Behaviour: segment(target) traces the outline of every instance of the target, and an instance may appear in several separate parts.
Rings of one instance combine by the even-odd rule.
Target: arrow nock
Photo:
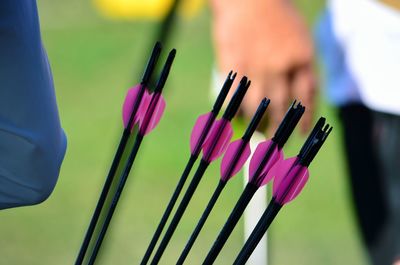
[[[245,75],[240,81],[240,82],[234,94],[231,99],[223,116],[223,118],[229,121],[234,117],[251,83],[251,82]]]

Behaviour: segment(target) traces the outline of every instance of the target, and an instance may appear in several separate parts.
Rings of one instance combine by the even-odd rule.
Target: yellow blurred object
[[[181,0],[180,13],[182,15],[186,18],[191,18],[198,14],[201,9],[203,6],[205,1],[203,0]]]
[[[94,5],[100,13],[109,18],[116,19],[125,19],[129,20],[136,19],[147,19],[160,20],[164,18],[171,7],[174,0],[93,0]],[[179,11],[184,17],[189,18],[195,16],[200,10],[204,3],[204,0],[181,0]]]

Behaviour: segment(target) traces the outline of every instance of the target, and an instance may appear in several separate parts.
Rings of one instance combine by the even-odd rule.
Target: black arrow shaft
[[[128,129],[125,129],[122,136],[115,155],[110,168],[105,182],[98,201],[86,233],[77,258],[74,265],[80,265],[83,261],[93,234],[101,212],[106,200],[109,191],[119,164],[130,134]]]
[[[143,265],[147,264],[164,228],[180,194],[191,170],[201,151],[204,142],[215,120],[216,115],[215,113],[211,113],[206,123],[193,151],[187,164],[179,180],[174,192],[160,221],[142,260],[140,264]]]
[[[161,234],[173,209],[182,189],[192,168],[194,164],[198,157],[191,155],[191,156],[176,187],[174,192],[166,208],[165,212],[164,212],[155,232],[148,247],[142,260],[140,264],[143,265],[147,264]]]
[[[209,165],[209,163],[202,159],[196,172],[183,198],[177,209],[177,210],[163,238],[151,262],[151,265],[158,264],[168,244],[188,205],[201,179]]]
[[[95,261],[100,248],[105,236],[110,223],[119,200],[124,187],[137,154],[143,139],[142,135],[138,134],[131,152],[129,156],[122,175],[119,182],[117,189],[114,195],[110,206],[98,237],[94,248],[88,264],[93,265]]]
[[[105,182],[102,190],[97,204],[86,233],[77,258],[74,265],[81,265],[84,259],[96,226],[98,222],[101,212],[103,208],[113,181],[127,143],[130,135],[130,129],[134,121],[135,116],[139,107],[141,100],[145,90],[145,85],[141,84],[140,88],[139,93],[135,102],[127,125],[123,132],[122,136],[120,141]]]
[[[163,230],[176,202],[190,172],[202,149],[205,140],[210,131],[212,125],[213,125],[216,118],[229,91],[236,76],[236,73],[232,75],[232,70],[228,75],[213,107],[201,133],[192,152],[190,159],[182,175],[170,200],[165,211],[155,232],[150,243],[140,264],[142,265],[146,265],[149,260],[152,253]]]
[[[161,49],[161,45],[158,41],[153,48],[152,53],[148,62],[140,85],[138,94],[134,103],[129,119],[127,126],[124,130],[119,144],[115,155],[113,160],[97,204],[91,220],[83,242],[80,249],[78,256],[76,260],[75,265],[81,265],[83,261],[92,237],[103,207],[105,202],[119,164],[126,146],[127,142],[129,138],[131,128],[134,122],[134,119],[138,110],[150,78],[154,70],[157,61],[160,55]]]
[[[257,224],[250,236],[241,250],[236,259],[233,265],[244,265],[247,261],[268,229],[270,225],[279,212],[283,205],[276,203],[273,198],[270,203]]]
[[[233,230],[238,222],[244,211],[251,199],[254,195],[258,188],[257,186],[251,183],[248,183],[245,188],[240,197],[229,217],[219,234],[217,238],[212,247],[208,253],[203,263],[203,265],[213,264]]]
[[[177,265],[179,264],[179,265],[183,264],[186,258],[195,242],[205,223],[215,204],[219,197],[227,182],[222,181],[220,180],[210,200],[207,205],[207,206],[194,230],[189,239],[186,245],[177,262]]]

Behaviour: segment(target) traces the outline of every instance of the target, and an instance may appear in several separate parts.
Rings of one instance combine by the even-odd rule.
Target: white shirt
[[[372,109],[383,112],[400,115],[400,12],[375,0],[330,0],[329,7],[333,17],[333,26],[335,34],[344,50],[347,65],[351,74],[358,86],[362,102]]]

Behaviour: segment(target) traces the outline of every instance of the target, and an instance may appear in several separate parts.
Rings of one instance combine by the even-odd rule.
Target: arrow
[[[147,98],[148,92],[145,91],[155,67],[157,61],[161,52],[161,44],[157,41],[153,49],[140,84],[135,87],[134,97],[131,97],[129,104],[124,104],[124,130],[107,176],[101,193],[97,204],[86,233],[77,258],[75,264],[78,265],[82,264],[95,228],[106,199],[117,169],[121,159],[131,132],[128,128],[132,128],[138,121],[140,115],[138,113],[143,113],[143,98]]]
[[[216,202],[227,183],[243,166],[251,153],[249,141],[260,122],[270,102],[269,99],[264,98],[259,105],[259,106],[249,125],[241,139],[235,141],[230,144],[227,149],[222,160],[221,167],[221,177],[217,186],[207,206],[186,245],[177,262],[177,264],[183,264],[185,260],[203,227]]]
[[[256,150],[250,162],[249,173],[249,183],[251,183],[258,187],[262,186],[268,183],[271,180],[266,175],[274,164],[282,159],[283,159],[283,147],[299,121],[306,108],[299,103],[297,105],[295,100],[290,107],[283,120],[279,126],[275,134],[272,139],[261,143],[257,146]]]
[[[139,119],[139,131],[137,135],[131,152],[126,163],[117,188],[108,211],[91,256],[88,264],[94,264],[96,258],[111,220],[124,187],[130,171],[137,154],[142,141],[145,135],[149,133],[158,123],[162,115],[165,108],[165,101],[162,99],[161,94],[170,71],[176,52],[174,48],[169,54],[160,76],[153,94],[152,95],[150,102],[143,118]]]
[[[214,123],[205,143],[203,149],[203,155],[198,168],[190,183],[178,208],[155,254],[151,263],[153,265],[158,264],[169,242],[195,191],[201,179],[210,163],[219,157],[226,149],[232,136],[233,132],[230,122],[236,113],[251,82],[247,80],[247,77],[243,77],[240,82],[238,87],[233,96],[221,120]]]
[[[213,264],[239,220],[248,204],[258,189],[268,182],[264,180],[273,165],[283,158],[283,153],[282,148],[298,123],[305,109],[299,102],[296,106],[296,100],[290,107],[284,118],[275,133],[272,139],[259,144],[250,161],[249,177],[249,181],[237,202],[235,206],[205,259],[203,264]]]
[[[180,178],[172,196],[164,212],[150,243],[140,264],[143,265],[147,264],[161,234],[177,200],[182,190],[188,176],[195,162],[198,158],[200,153],[218,114],[224,102],[236,76],[236,73],[232,75],[232,70],[228,75],[216,100],[211,111],[198,117],[191,134],[190,141],[190,150],[191,154],[186,166]]]
[[[297,156],[289,159],[280,161],[271,169],[270,174],[274,176],[273,197],[269,205],[265,211],[234,262],[235,265],[245,264],[272,222],[282,207],[287,203],[296,198],[304,187],[308,179],[309,175],[308,167],[316,155],[330,133],[332,129],[328,124],[324,126],[325,122],[325,118],[320,118],[316,125]]]

